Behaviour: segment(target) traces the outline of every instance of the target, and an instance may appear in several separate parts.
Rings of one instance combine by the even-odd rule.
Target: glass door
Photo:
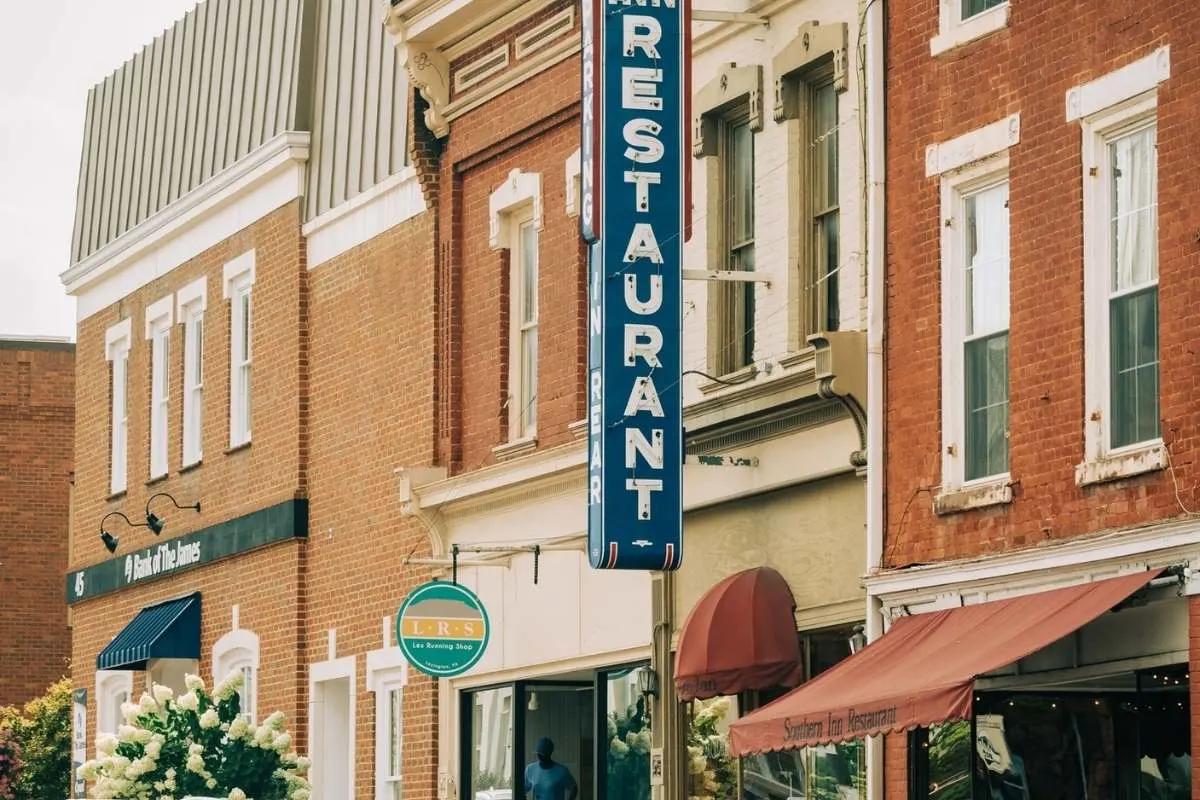
[[[599,763],[604,765],[604,770],[598,770],[596,797],[600,800],[650,800],[650,720],[643,697],[638,692],[636,672],[647,663],[639,664],[598,672],[596,685],[598,733],[597,741],[601,746]]]

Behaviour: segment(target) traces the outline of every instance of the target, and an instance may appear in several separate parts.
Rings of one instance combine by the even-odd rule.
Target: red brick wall
[[[44,692],[47,686],[67,674],[70,643],[64,581],[69,549],[69,507],[73,449],[75,373],[73,345],[0,341],[0,597],[5,598],[0,621],[0,641],[20,645],[0,647],[0,705],[21,704]]]
[[[318,267],[309,273],[311,326],[309,487],[311,533],[308,548],[308,638],[303,660],[309,664],[327,659],[327,630],[336,629],[336,655],[357,657],[356,740],[358,798],[374,797],[375,695],[368,691],[365,653],[382,648],[381,620],[394,615],[408,592],[431,577],[427,567],[405,567],[405,557],[433,555],[423,525],[401,515],[395,469],[431,465],[433,453],[433,213],[425,213]],[[436,682],[412,669],[404,696],[404,769],[406,797],[422,799],[436,796]]]
[[[306,276],[299,204],[296,200],[273,211],[236,234],[82,322],[78,325],[76,405],[81,411],[75,433],[76,470],[73,568],[110,559],[99,537],[99,520],[110,511],[121,511],[137,523],[144,520],[146,499],[154,492],[169,492],[182,503],[202,502],[202,513],[173,509],[168,501],[158,500],[153,508],[167,525],[159,538],[165,540],[297,497],[307,492],[302,453],[306,405],[302,401],[306,335],[301,316]],[[306,665],[298,663],[303,621],[305,555],[301,544],[290,542],[232,558],[175,577],[91,599],[73,606],[72,676],[75,687],[89,689],[89,719],[95,720],[94,675],[96,653],[145,605],[200,589],[204,630],[201,676],[211,680],[211,645],[230,628],[230,606],[240,604],[240,625],[260,636],[262,673],[259,708],[285,710],[300,748],[304,747]],[[203,463],[181,473],[183,328],[177,324],[172,327],[170,357],[169,476],[149,484],[150,342],[145,340],[145,307],[201,277],[206,276]],[[256,252],[254,296],[252,444],[229,453],[229,369],[230,303],[223,299],[223,265],[253,247]],[[128,450],[128,492],[109,499],[110,367],[105,354],[105,330],[125,317],[132,320],[132,344],[129,363]],[[119,519],[109,521],[109,531],[120,538],[118,557],[156,541],[149,529],[127,527]]]
[[[1062,5],[1012,3],[1010,28],[953,52],[931,58],[929,41],[938,31],[938,3],[933,0],[889,1],[887,176],[888,188],[887,487],[885,564],[895,566],[997,552],[1182,514],[1169,471],[1087,488],[1076,487],[1073,468],[1083,459],[1083,283],[1081,137],[1079,124],[1065,122],[1065,94],[1071,87],[1108,73],[1170,43],[1172,76],[1158,89],[1161,413],[1182,502],[1190,508],[1200,507],[1195,464],[1200,405],[1195,399],[1199,363],[1193,310],[1200,299],[1200,252],[1190,200],[1192,156],[1198,151],[1199,32],[1188,6],[1163,0],[1130,0]],[[1011,293],[1011,471],[1015,484],[1013,504],[938,518],[931,513],[931,493],[940,482],[940,353],[939,180],[924,177],[925,148],[1020,112],[1021,142],[1010,149]]]
[[[439,376],[439,396],[449,413],[442,418],[438,456],[456,472],[475,470],[493,461],[490,449],[507,441],[507,418],[504,406],[507,347],[507,252],[490,249],[488,199],[514,168],[542,174],[543,227],[539,234],[539,368],[537,436],[539,449],[571,441],[568,425],[584,417],[586,262],[578,231],[578,219],[565,215],[565,160],[578,146],[579,61],[576,56],[541,73],[455,121],[441,163],[439,230],[446,256],[441,265],[439,334],[446,346]]]

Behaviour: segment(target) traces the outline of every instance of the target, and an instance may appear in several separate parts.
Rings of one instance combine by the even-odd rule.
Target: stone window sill
[[[724,390],[731,392],[753,383],[759,372],[757,365],[752,363],[736,371],[720,376],[718,380],[705,379],[698,387],[701,393],[705,395],[710,395]]]
[[[588,434],[588,420],[587,418],[570,423],[567,427],[569,432],[573,435],[574,439],[579,440],[587,438]]]
[[[179,468],[178,473],[182,475],[200,468],[203,464],[202,458],[185,465],[184,465]]]
[[[536,437],[524,437],[492,448],[492,453],[498,460],[503,461],[511,459],[534,452],[536,448],[537,442]]]
[[[999,479],[977,484],[951,489],[944,488],[933,497],[933,509],[935,514],[941,516],[965,512],[975,509],[1011,504],[1013,497],[1011,478],[1006,476]]]
[[[931,55],[935,57],[966,45],[993,33],[1008,27],[1010,5],[1006,3],[957,24],[942,32],[930,40]]]
[[[1107,454],[1095,459],[1078,464],[1075,471],[1076,483],[1081,487],[1114,481],[1164,469],[1169,461],[1164,443],[1157,442],[1114,454]]]
[[[165,482],[169,477],[169,473],[166,472],[152,477],[145,482],[145,486],[148,488]]]
[[[228,456],[236,453],[244,451],[250,448],[252,444],[252,440],[246,440],[246,441],[236,445],[232,445],[224,450],[224,455]]]

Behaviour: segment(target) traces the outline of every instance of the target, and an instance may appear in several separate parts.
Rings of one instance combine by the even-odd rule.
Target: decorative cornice
[[[796,35],[773,59],[775,105],[773,117],[776,122],[798,118],[800,114],[799,94],[797,87],[796,73],[812,68],[820,61],[829,58],[832,62],[835,91],[841,92],[847,90],[847,47],[848,27],[844,22],[822,25],[815,21],[809,21],[802,25]]]
[[[693,99],[693,155],[698,158],[717,155],[717,125],[721,115],[733,108],[740,102],[745,101],[748,106],[749,126],[751,131],[760,132],[763,127],[762,100],[762,65],[756,64],[738,67],[736,63],[731,62],[722,65],[717,75],[702,87],[695,91]]]
[[[450,96],[449,78],[450,74],[449,61],[440,50],[426,42],[414,41],[403,41],[397,45],[400,60],[413,84],[428,104],[424,116],[425,125],[440,139],[449,133],[449,125],[444,115]]]

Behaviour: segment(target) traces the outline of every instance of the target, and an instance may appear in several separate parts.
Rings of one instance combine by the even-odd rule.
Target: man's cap
[[[549,758],[552,754],[554,750],[554,743],[547,737],[542,737],[537,742],[535,748],[535,754],[539,756]]]

